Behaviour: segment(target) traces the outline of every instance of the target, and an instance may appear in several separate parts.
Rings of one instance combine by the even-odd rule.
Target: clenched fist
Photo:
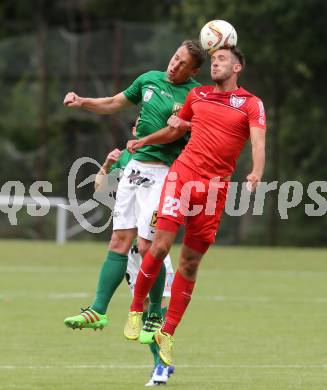
[[[70,92],[66,94],[63,104],[68,107],[77,107],[75,108],[81,107],[83,102],[83,98],[82,98],[75,93],[74,92]]]
[[[144,146],[143,140],[141,139],[137,140],[129,140],[127,143],[126,147],[130,153],[134,154],[136,150],[139,149]]]

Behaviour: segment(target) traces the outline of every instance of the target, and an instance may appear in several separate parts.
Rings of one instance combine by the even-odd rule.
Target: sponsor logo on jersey
[[[145,93],[143,98],[144,102],[148,102],[151,98],[153,94],[153,90],[151,89],[147,89],[145,92]]]
[[[245,97],[240,97],[233,94],[232,94],[230,98],[230,105],[234,107],[234,108],[238,108],[242,106],[245,103],[246,99]]]
[[[181,103],[175,102],[173,106],[172,113],[173,115],[177,115],[177,114],[182,107],[183,105],[183,103]]]
[[[160,94],[161,92],[161,95],[167,96],[165,97],[173,98],[173,96],[169,93],[163,90],[161,90]]]

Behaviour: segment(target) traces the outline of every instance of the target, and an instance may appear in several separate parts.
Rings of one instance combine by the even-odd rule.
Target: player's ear
[[[233,69],[235,73],[240,73],[242,70],[242,65],[240,63],[236,63],[233,65]]]
[[[193,77],[199,72],[200,68],[193,68],[191,72],[191,76]]]

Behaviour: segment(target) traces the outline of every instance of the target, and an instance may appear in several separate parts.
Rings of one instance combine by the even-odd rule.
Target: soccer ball
[[[233,26],[229,23],[223,20],[214,20],[205,24],[201,30],[200,35],[200,41],[203,48],[210,56],[215,51],[220,48],[225,46],[229,47],[237,45],[237,35],[236,31]]]

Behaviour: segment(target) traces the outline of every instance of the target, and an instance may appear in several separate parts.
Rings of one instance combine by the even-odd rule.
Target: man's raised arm
[[[82,108],[88,111],[100,114],[112,114],[122,110],[133,105],[133,103],[128,100],[122,92],[112,97],[96,98],[79,97],[75,92],[70,92],[66,94],[63,104],[68,107],[73,108]]]

